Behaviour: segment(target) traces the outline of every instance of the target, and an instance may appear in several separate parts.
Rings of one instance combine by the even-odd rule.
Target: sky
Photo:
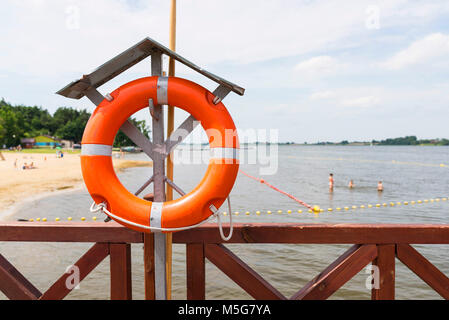
[[[224,101],[239,129],[246,130],[277,130],[281,142],[368,141],[410,135],[420,138],[449,138],[449,0],[385,0],[297,1],[177,0],[177,52],[205,69],[245,88],[245,96],[229,94]],[[95,106],[86,98],[73,100],[54,94],[62,87],[88,73],[106,61],[148,36],[168,47],[170,0],[145,1],[141,0],[1,0],[0,8],[0,96],[10,103],[41,106],[53,113],[58,107],[67,106],[93,111]],[[138,64],[99,88],[104,95],[130,80],[150,75],[150,59]],[[198,82],[212,92],[217,85],[177,63],[175,75]],[[184,120],[185,114],[176,112],[176,125]]]

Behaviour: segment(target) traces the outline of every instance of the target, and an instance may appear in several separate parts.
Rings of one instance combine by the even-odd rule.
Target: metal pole
[[[171,299],[171,293],[172,249],[172,235],[170,232],[167,236],[167,241],[166,245],[167,253],[166,261],[167,279],[167,299]],[[169,49],[175,52],[176,48],[176,0],[171,0],[170,17],[170,28]],[[167,121],[167,138],[174,130],[174,106],[168,106]],[[167,159],[167,177],[173,182],[173,161],[171,153]],[[175,76],[175,61],[171,56],[169,59],[169,67],[168,74],[170,77]],[[173,188],[167,183],[167,190],[166,197],[167,201],[173,200]]]
[[[154,234],[154,278],[155,300],[165,300],[167,297],[167,286],[166,281],[167,277],[166,272],[166,234],[158,232]],[[165,201],[165,157],[162,153],[155,152],[153,156],[153,173],[154,199],[153,203]],[[153,143],[156,147],[161,146],[164,142],[164,113],[161,105],[153,105],[152,128],[152,133]],[[153,76],[162,76],[162,53],[160,52],[154,52],[151,57],[151,72]]]

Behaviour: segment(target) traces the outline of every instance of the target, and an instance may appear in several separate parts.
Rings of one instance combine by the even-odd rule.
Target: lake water
[[[376,208],[335,211],[337,207],[348,207],[372,204],[441,198],[449,196],[449,147],[329,146],[279,146],[277,150],[271,150],[273,175],[261,175],[263,167],[268,168],[267,162],[256,164],[243,164],[240,168],[251,175],[263,178],[271,184],[313,205],[317,205],[327,210],[318,215],[309,213],[293,200],[239,173],[239,177],[231,194],[232,210],[240,212],[233,220],[237,222],[271,222],[324,223],[425,223],[446,224],[449,220],[449,201],[430,202],[421,204]],[[322,271],[351,245],[234,245],[225,245],[252,267],[287,297],[291,296]],[[0,252],[43,292],[73,263],[93,244],[47,243],[0,243]],[[90,219],[89,210],[91,199],[85,188],[24,203],[10,219],[45,217],[51,221],[58,217],[64,220],[70,215],[76,220],[83,216]],[[397,260],[396,281],[396,295],[398,299],[437,299],[441,297]],[[109,259],[107,258],[67,298],[72,299],[109,299]],[[206,267],[206,299],[249,299],[248,295],[208,261]],[[174,245],[173,264],[173,299],[185,299],[185,245]],[[369,274],[363,270],[333,295],[331,299],[369,299],[371,294],[365,283]],[[183,190],[189,191],[199,182],[205,171],[206,164],[178,164],[175,168],[175,181]],[[449,275],[449,253],[447,245],[415,245],[417,249],[443,272]],[[133,299],[143,299],[143,245],[132,245],[133,279]],[[152,168],[133,168],[119,174],[120,181],[130,190],[137,190],[152,173]],[[333,194],[328,192],[328,174],[334,173],[335,185]],[[378,180],[383,180],[384,192],[379,194],[376,190]],[[202,156],[206,151],[197,150],[192,153],[193,158]],[[126,156],[135,159],[145,159],[144,154]],[[243,151],[249,159],[255,147]],[[356,186],[351,190],[347,186],[351,178]],[[228,211],[224,205],[220,211]],[[334,208],[333,212],[327,212],[328,208]],[[303,209],[303,213],[297,213],[297,209]]]

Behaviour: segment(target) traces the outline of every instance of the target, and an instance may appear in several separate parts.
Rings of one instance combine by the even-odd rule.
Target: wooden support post
[[[110,294],[111,300],[132,300],[132,290],[131,267],[131,248],[130,244],[122,243],[121,244],[115,243],[109,244],[110,260]]]
[[[377,245],[378,253],[372,264],[374,268],[373,273],[374,280],[374,284],[372,288],[372,300],[395,300],[395,252],[396,248],[394,244],[387,244],[385,245]],[[380,285],[376,288],[376,284]],[[380,277],[377,279],[374,277]]]
[[[172,260],[172,234],[170,233],[166,235],[166,252],[167,286],[167,299],[171,299],[171,282]],[[169,49],[175,52],[176,48],[176,0],[171,0],[170,19],[170,30]],[[174,130],[174,106],[169,105],[167,115],[167,137],[169,137]],[[172,155],[170,154],[167,158],[167,177],[173,182],[173,168],[174,170]],[[169,69],[168,76],[172,77],[175,76],[175,61],[171,56],[169,59]],[[173,200],[173,188],[167,183],[166,201],[169,201]]]
[[[0,289],[9,299],[18,300],[37,300],[41,296],[41,292],[30,283],[9,261],[0,254]]]
[[[204,243],[194,243],[192,244],[186,244],[186,266],[187,294],[187,300],[205,300],[205,262]]]
[[[155,300],[155,284],[154,261],[154,234],[145,233],[144,236],[144,276],[145,298],[147,300]]]
[[[449,278],[445,275],[416,250],[411,246],[407,244],[398,244],[396,248],[396,252],[398,259],[402,262],[432,288],[445,299],[449,299]]]

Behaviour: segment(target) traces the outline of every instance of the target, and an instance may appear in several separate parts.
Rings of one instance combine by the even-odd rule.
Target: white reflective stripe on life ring
[[[161,228],[162,225],[162,221],[161,220],[162,216],[163,202],[152,202],[151,212],[150,217],[150,228]]]
[[[157,101],[159,105],[164,105],[168,104],[168,77],[158,77],[157,84]]]
[[[112,154],[112,146],[110,145],[96,144],[83,144],[81,150],[81,155],[90,156],[111,156]]]

